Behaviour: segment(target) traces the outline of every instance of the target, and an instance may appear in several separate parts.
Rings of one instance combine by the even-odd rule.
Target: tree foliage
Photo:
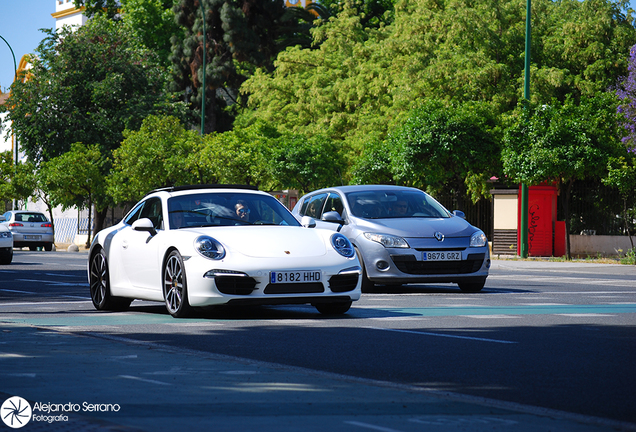
[[[281,28],[289,28],[288,23],[282,27],[282,19],[285,13],[284,0],[201,0],[206,20],[202,20],[203,14],[200,1],[181,0],[173,7],[177,22],[184,30],[184,38],[172,37],[172,57],[174,73],[174,89],[183,92],[193,111],[199,115],[203,96],[205,94],[205,132],[230,130],[232,118],[229,107],[241,102],[238,97],[238,89],[252,71],[258,67],[269,70],[278,51],[277,39],[281,36],[278,32]],[[204,46],[206,51],[205,92],[201,91],[203,81],[202,63]],[[206,42],[203,41],[203,22],[205,25]]]
[[[137,201],[150,191],[157,188],[194,183],[195,176],[191,174],[187,168],[187,159],[199,148],[201,139],[195,131],[185,129],[177,118],[166,116],[150,116],[143,121],[141,128],[137,131],[129,130],[124,131],[124,140],[121,146],[113,152],[113,168],[108,180],[108,191],[116,203],[133,202]]]
[[[396,2],[394,22],[378,29],[365,27],[354,3],[346,0],[341,12],[313,31],[317,49],[289,48],[277,57],[275,71],[257,71],[241,88],[250,95],[250,106],[254,111],[244,115],[278,123],[283,129],[303,133],[323,133],[362,147],[364,143],[382,139],[412,109],[429,98],[455,102],[488,101],[500,113],[516,108],[522,93],[525,33],[525,0],[403,0]],[[563,103],[568,94],[576,100],[603,91],[625,73],[627,64],[624,54],[636,41],[636,31],[631,24],[632,16],[623,12],[625,4],[608,0],[564,1],[535,0],[533,6],[532,102],[547,103],[556,98]]]
[[[165,89],[167,76],[157,65],[155,56],[150,52],[139,47],[127,27],[96,15],[86,25],[73,32],[68,27],[58,33],[47,31],[48,35],[39,46],[27,81],[14,83],[8,103],[10,119],[23,150],[31,161],[37,164],[69,151],[71,143],[78,142],[98,144],[103,155],[107,155],[121,143],[123,129],[137,129],[146,116],[157,111],[172,109],[168,104],[171,100]]]
[[[110,19],[119,19],[119,6],[120,0],[74,0],[74,5],[77,9],[84,7],[83,14],[90,18],[96,15],[103,15]]]
[[[310,137],[300,135],[284,134],[277,141],[277,145],[271,149],[269,161],[274,178],[281,189],[297,189],[304,194],[316,189],[344,184],[346,165],[343,152],[340,144],[327,137],[318,135]]]
[[[475,201],[488,194],[488,179],[500,171],[499,163],[500,159],[499,138],[494,114],[488,105],[481,103],[446,104],[438,100],[430,100],[410,112],[401,126],[392,131],[382,144],[367,146],[360,161],[355,168],[356,180],[366,183],[373,182],[393,183],[425,189],[432,193],[448,193],[456,199],[461,210],[464,198],[468,195]]]
[[[554,99],[553,104],[535,106],[525,115],[519,115],[515,124],[508,128],[503,141],[502,160],[504,173],[514,181],[531,185],[547,181],[556,183],[559,187],[566,221],[566,232],[570,232],[569,207],[571,189],[574,181],[594,177],[600,179],[605,177],[609,159],[620,155],[621,146],[616,109],[618,99],[611,93],[602,93],[597,96],[589,98],[584,97],[578,106],[570,97],[562,104]],[[569,237],[567,237],[567,253],[570,258]]]
[[[101,152],[98,145],[87,145],[80,143],[74,143],[69,151],[42,163],[37,174],[40,181],[39,188],[47,193],[48,197],[47,204],[49,208],[60,206],[64,209],[74,207],[92,209],[93,205],[98,213],[104,213],[110,203],[106,193],[105,166],[108,162]],[[92,226],[92,211],[89,211],[89,226]],[[86,246],[90,245],[91,237],[89,232]]]

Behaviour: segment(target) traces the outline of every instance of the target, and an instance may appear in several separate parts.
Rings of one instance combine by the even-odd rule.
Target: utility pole
[[[17,173],[17,169],[19,158],[19,154],[17,134],[13,133],[14,145],[14,152],[15,168]],[[0,35],[0,38],[6,43],[10,50],[13,58],[14,68],[14,83],[17,78],[17,65],[14,52],[12,48],[6,39]],[[18,204],[16,199],[14,199],[12,204],[13,210],[18,210]]]
[[[529,115],[530,85],[530,71],[531,49],[531,0],[527,0],[526,15],[526,27],[525,50],[525,65],[524,88],[524,97],[526,101],[526,105],[527,115]],[[528,240],[528,186],[524,183],[521,184],[521,204],[520,237],[520,258],[527,258],[529,249]]]

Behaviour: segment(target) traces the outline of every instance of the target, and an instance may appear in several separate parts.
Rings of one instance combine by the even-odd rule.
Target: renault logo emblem
[[[440,232],[435,232],[434,236],[439,242],[444,241],[444,235]]]

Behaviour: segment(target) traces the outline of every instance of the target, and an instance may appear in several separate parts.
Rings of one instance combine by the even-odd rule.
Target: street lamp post
[[[521,195],[520,248],[520,254],[521,258],[527,258],[529,249],[528,240],[528,186],[524,183],[521,184]],[[526,27],[525,50],[525,65],[524,88],[524,97],[528,105],[530,98],[530,68],[531,46],[531,0],[527,0],[526,15]],[[530,106],[525,106],[528,111]]]
[[[14,68],[14,83],[17,78],[17,65],[14,52],[12,48],[8,42],[4,37],[0,35],[0,38],[6,43],[10,50],[13,58]],[[19,157],[18,142],[17,136],[14,133],[14,149],[15,167],[17,171],[17,166]],[[13,210],[17,210],[17,200],[13,199]]]

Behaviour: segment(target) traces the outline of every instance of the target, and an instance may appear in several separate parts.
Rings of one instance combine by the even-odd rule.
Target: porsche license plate
[[[279,283],[302,283],[321,282],[321,272],[313,270],[303,270],[299,271],[274,271],[270,272],[270,283],[274,284]]]
[[[423,252],[423,256],[422,261],[454,261],[461,260],[462,256],[461,252]]]
[[[41,240],[41,236],[39,235],[24,235],[24,239],[27,240]]]

